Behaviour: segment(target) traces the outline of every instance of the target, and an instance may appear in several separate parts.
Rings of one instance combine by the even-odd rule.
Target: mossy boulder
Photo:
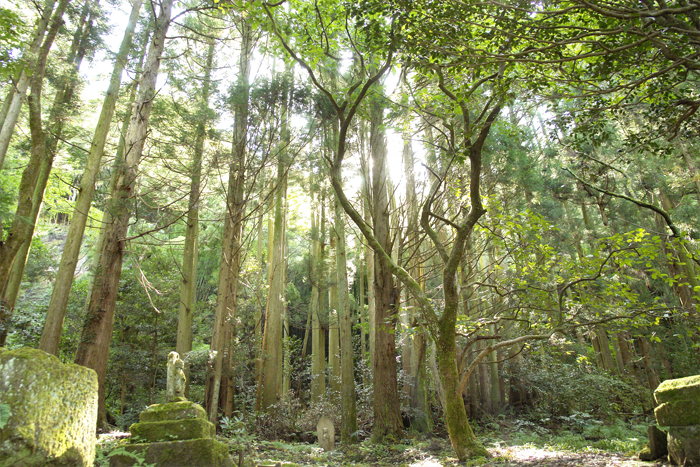
[[[669,402],[685,400],[696,400],[700,399],[700,375],[696,375],[683,378],[667,380],[660,384],[653,394],[658,404],[661,404]]]
[[[675,465],[692,466],[696,466],[700,465],[700,426],[696,425],[694,426],[669,427],[668,440],[668,459]]]
[[[158,466],[177,467],[234,467],[229,455],[228,447],[223,443],[211,438],[129,445],[123,449],[144,459],[146,463],[153,463]],[[110,457],[110,467],[130,467],[138,463],[134,457],[122,454],[115,454]]]
[[[156,422],[146,422],[133,424],[130,428],[131,435],[143,442],[151,442],[194,439],[201,438],[211,438],[215,437],[216,429],[214,425],[208,421],[200,418],[195,419],[188,419],[168,420]]]
[[[10,415],[0,433],[0,467],[26,466],[30,467],[93,466],[95,452],[95,434],[98,398],[98,376],[93,370],[74,364],[64,364],[56,357],[36,349],[24,348],[14,350],[0,349],[0,405],[9,408]]]
[[[650,425],[647,430],[648,443],[648,447],[653,458],[656,459],[667,456],[668,452],[667,447],[667,433],[655,425]]]
[[[158,422],[168,420],[197,419],[206,419],[206,411],[200,405],[190,401],[181,401],[162,404],[151,405],[139,415],[139,422]]]
[[[638,459],[641,461],[651,461],[657,458],[652,455],[650,448],[647,444],[638,454]]]
[[[655,415],[659,426],[681,426],[700,425],[700,398],[692,400],[681,400],[665,402],[655,408]]]

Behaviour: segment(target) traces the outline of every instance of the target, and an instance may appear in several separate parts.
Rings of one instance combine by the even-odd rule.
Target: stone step
[[[208,421],[199,418],[195,419],[169,420],[154,422],[145,422],[133,424],[130,428],[131,436],[139,442],[152,442],[211,438],[215,438],[216,429],[214,425]]]
[[[674,401],[700,399],[700,375],[696,375],[682,378],[667,380],[660,384],[653,394],[658,404]]]
[[[153,463],[158,467],[233,467],[233,463],[230,458],[228,447],[223,443],[211,438],[151,443],[127,445],[123,448],[130,454],[115,453],[110,456],[110,467],[129,467],[140,464],[134,456],[144,459],[147,464]]]
[[[681,426],[700,425],[700,398],[693,400],[682,400],[666,402],[655,408],[655,415],[659,426]]]
[[[150,406],[139,415],[139,422],[156,422],[168,420],[195,419],[206,419],[206,412],[200,405],[190,401],[182,401],[163,404],[156,404]]]

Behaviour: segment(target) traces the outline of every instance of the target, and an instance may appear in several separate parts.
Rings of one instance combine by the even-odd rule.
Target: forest
[[[185,360],[188,399],[200,403],[233,449],[250,454],[277,443],[314,442],[318,417],[331,416],[351,466],[398,445],[388,463],[402,463],[399,453],[439,442],[454,463],[487,458],[504,435],[533,441],[565,433],[574,448],[634,453],[646,442],[646,426],[654,422],[654,391],[664,380],[700,374],[700,227],[699,121],[700,5],[696,0],[355,0],[130,0],[9,0],[0,5],[0,74],[3,103],[0,113],[0,348],[33,347],[97,371],[99,385],[98,433],[128,429],[146,406],[160,402],[165,390],[165,359],[175,349]],[[613,432],[639,433],[639,443],[612,442]]]

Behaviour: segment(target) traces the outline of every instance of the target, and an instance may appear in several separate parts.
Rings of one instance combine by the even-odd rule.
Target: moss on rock
[[[693,400],[683,400],[666,402],[655,408],[655,415],[659,426],[681,426],[700,425],[700,398]]]
[[[700,426],[675,427],[670,427],[668,435],[668,451],[669,459],[674,465],[695,466],[700,465]]]
[[[11,415],[0,432],[0,467],[25,466],[92,466],[95,454],[95,431],[97,414],[98,381],[95,371],[73,364],[64,364],[56,357],[36,349],[24,348],[14,350],[0,349],[0,403],[9,406]]]
[[[653,394],[658,404],[675,401],[700,399],[700,375],[696,375],[683,378],[667,380],[660,384]]]
[[[225,444],[210,438],[179,441],[141,444],[136,444],[124,447],[126,451],[145,457],[145,463],[154,463],[158,466],[177,467],[234,467],[229,455],[228,448]],[[132,467],[137,461],[132,457],[121,454],[116,454],[110,457],[110,467]]]
[[[199,419],[188,419],[170,420],[155,422],[145,422],[133,424],[129,429],[133,437],[137,437],[140,441],[149,442],[195,439],[202,438],[214,438],[216,430],[214,425],[206,420],[198,418]]]
[[[644,461],[651,461],[655,459],[652,454],[650,449],[649,446],[645,446],[638,454],[638,456],[639,460]]]
[[[156,404],[150,406],[139,415],[139,422],[156,422],[168,420],[195,419],[206,419],[206,411],[200,405],[190,401],[181,401],[162,404]]]

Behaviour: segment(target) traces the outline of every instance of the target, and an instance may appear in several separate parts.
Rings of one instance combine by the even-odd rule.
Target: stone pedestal
[[[56,357],[40,350],[27,348],[12,350],[0,349],[0,406],[5,415],[9,415],[0,431],[0,467],[34,466],[65,466],[88,467],[93,465],[95,453],[95,433],[98,405],[98,379],[95,371],[75,364],[64,364]]]
[[[668,453],[669,461],[675,465],[690,466],[700,466],[700,425],[694,425],[692,426],[670,427],[668,435]]]
[[[151,406],[139,415],[139,422],[130,427],[133,444],[126,446],[125,450],[130,454],[115,454],[110,457],[110,467],[129,467],[136,464],[133,454],[145,458],[145,463],[153,463],[158,467],[232,467],[227,446],[215,439],[215,426],[206,420],[206,414],[202,407],[190,401],[181,401]]]
[[[700,466],[700,375],[665,381],[657,388],[654,395],[658,405],[655,410],[657,422],[660,426],[668,427],[668,459],[673,465],[694,466]]]

